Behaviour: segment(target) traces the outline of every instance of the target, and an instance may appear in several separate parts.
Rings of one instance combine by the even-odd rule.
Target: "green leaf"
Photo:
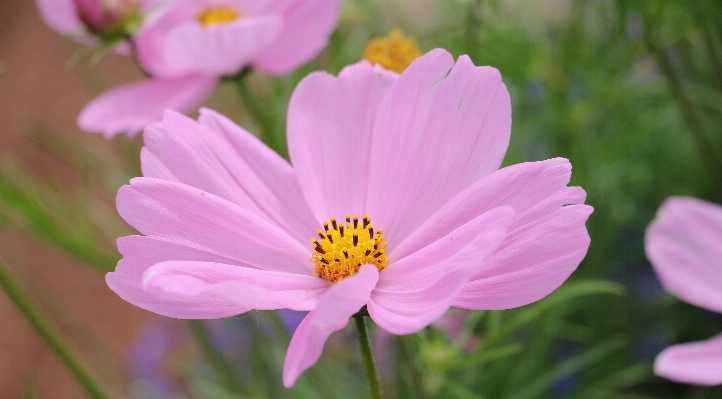
[[[546,312],[574,299],[586,296],[604,294],[609,294],[623,296],[625,292],[625,288],[620,284],[614,282],[601,280],[590,280],[588,281],[572,282],[566,284],[547,297],[533,304],[527,306],[511,320],[504,322],[501,326],[490,331],[485,340],[485,346],[491,346],[505,337],[518,328],[540,317]]]
[[[623,337],[616,337],[598,346],[592,348],[576,356],[572,357],[557,365],[548,372],[541,375],[527,384],[527,385],[508,397],[508,399],[527,399],[537,397],[547,390],[555,381],[580,371],[585,368],[601,362],[615,352],[623,348],[628,343]]]

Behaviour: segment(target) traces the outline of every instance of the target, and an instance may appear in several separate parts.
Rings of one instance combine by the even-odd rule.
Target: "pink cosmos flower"
[[[41,16],[46,24],[60,34],[72,37],[83,44],[91,46],[99,46],[102,40],[120,42],[114,51],[125,54],[129,54],[130,46],[122,40],[130,34],[127,30],[137,23],[140,18],[141,8],[146,11],[162,0],[36,0]]]
[[[662,204],[657,215],[647,230],[645,245],[646,253],[665,289],[674,294],[684,301],[712,311],[722,313],[722,206],[689,197],[671,197]],[[674,381],[702,385],[715,385],[722,384],[722,334],[705,341],[674,345],[664,350],[657,356],[654,367],[655,374]]]
[[[140,63],[152,77],[145,80],[110,90],[92,101],[82,110],[78,118],[78,125],[84,130],[103,133],[107,138],[123,131],[133,135],[150,123],[160,120],[166,108],[185,112],[194,109],[212,92],[222,77],[238,74],[245,66],[252,66],[272,75],[284,75],[309,60],[327,45],[328,39],[338,22],[340,0],[184,0],[165,3],[159,11],[147,17],[133,38]]]
[[[284,385],[292,386],[299,375],[318,360],[327,337],[347,325],[349,318],[365,305],[371,318],[383,329],[394,334],[411,334],[428,325],[452,306],[469,309],[503,309],[517,307],[541,299],[562,284],[584,257],[590,242],[585,223],[593,208],[583,204],[586,193],[581,187],[567,187],[571,173],[571,163],[561,158],[515,165],[499,170],[510,139],[511,111],[509,95],[496,68],[474,66],[466,55],[455,62],[447,51],[436,49],[419,58],[399,75],[363,61],[345,68],[338,77],[322,72],[311,73],[299,84],[290,100],[287,131],[292,166],[253,136],[214,111],[202,109],[198,122],[174,112],[167,112],[162,121],[146,127],[141,157],[144,176],[119,189],[117,204],[120,215],[143,235],[120,238],[117,243],[123,258],[106,280],[111,289],[132,304],[170,317],[210,319],[235,315],[253,309],[288,309],[310,311],[298,327],[288,349],[283,372]]]

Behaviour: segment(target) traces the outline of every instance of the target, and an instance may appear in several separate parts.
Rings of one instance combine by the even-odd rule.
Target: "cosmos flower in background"
[[[400,29],[395,29],[386,37],[380,37],[370,40],[364,51],[363,58],[374,64],[379,64],[389,70],[399,73],[403,72],[411,63],[422,54],[418,47],[414,38],[404,34]]]
[[[127,372],[132,381],[129,391],[130,398],[159,399],[178,399],[187,397],[181,394],[180,384],[170,376],[167,369],[175,352],[182,351],[184,346],[188,346],[191,342],[179,320],[163,319],[148,324],[138,331],[129,346],[126,358]]]
[[[95,47],[102,45],[115,46],[115,50],[120,53],[126,54],[130,53],[130,46],[125,41],[138,25],[142,18],[142,14],[163,0],[36,0],[41,16],[45,23],[61,35],[72,37],[83,44]]]
[[[664,288],[684,301],[718,313],[722,313],[722,206],[717,205],[691,197],[671,197],[662,204],[655,218],[648,228],[645,243],[646,254]],[[722,385],[722,333],[705,341],[674,345],[661,352],[656,358],[654,370],[657,375],[679,382],[702,385]]]
[[[581,187],[569,187],[571,163],[561,158],[515,165],[499,170],[510,139],[511,107],[509,95],[496,68],[474,66],[466,55],[455,61],[447,51],[436,49],[417,59],[400,75],[364,61],[347,67],[336,77],[324,72],[312,73],[299,84],[290,100],[287,131],[292,166],[250,134],[213,110],[202,109],[198,122],[175,112],[167,112],[162,121],[146,127],[141,159],[144,176],[119,189],[116,207],[123,218],[143,235],[123,237],[117,243],[123,258],[106,279],[109,287],[124,299],[144,309],[177,318],[209,319],[231,316],[251,310],[286,309],[309,311],[294,333],[285,360],[283,380],[287,387],[319,359],[328,335],[347,326],[350,317],[364,307],[379,326],[392,334],[409,334],[426,327],[452,306],[469,309],[508,309],[539,300],[561,285],[584,258],[590,242],[585,223],[593,208],[583,204],[586,194]]]
[[[290,1],[250,0],[185,0],[166,2],[146,18],[132,37],[138,59],[143,69],[152,76],[148,79],[112,89],[93,100],[82,110],[78,118],[78,124],[82,130],[102,133],[107,137],[123,132],[133,135],[150,123],[160,120],[166,108],[186,112],[198,107],[211,93],[223,77],[235,75],[250,66],[272,75],[283,75],[309,61],[325,47],[331,34],[338,23],[340,0],[294,0]]]

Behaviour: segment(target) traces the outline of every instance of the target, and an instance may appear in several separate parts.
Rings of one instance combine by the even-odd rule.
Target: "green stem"
[[[259,137],[270,147],[282,156],[287,157],[286,152],[277,138],[275,132],[275,121],[274,116],[269,113],[262,105],[249,87],[246,81],[246,77],[250,72],[251,68],[245,68],[238,74],[229,78],[236,86],[239,94],[242,100],[260,127],[261,131]]]
[[[19,284],[10,273],[8,269],[0,262],[0,284],[8,296],[18,309],[31,324],[44,341],[66,366],[89,396],[94,399],[109,399],[110,395],[107,394],[104,389],[87,371],[65,343],[59,334],[23,290]]]
[[[722,157],[718,152],[714,140],[712,140],[708,131],[697,110],[691,100],[687,95],[682,79],[676,71],[670,59],[668,52],[655,43],[646,34],[645,41],[647,46],[652,51],[669,86],[672,95],[679,107],[705,164],[710,171],[710,175],[715,179],[718,186],[722,186],[722,176],[718,172],[722,167]]]
[[[415,390],[415,397],[423,399],[427,397],[421,379],[417,371],[416,362],[414,358],[413,353],[409,345],[408,338],[411,336],[397,336],[402,355],[406,364],[410,366],[407,370],[411,379],[412,384]]]
[[[360,350],[371,394],[371,399],[383,399],[378,372],[373,355],[367,328],[365,321],[365,316],[356,315],[352,318],[354,319],[358,337]]]
[[[267,315],[271,323],[273,328],[278,336],[278,339],[286,345],[288,344],[290,339],[289,334],[285,327],[281,318],[279,309],[274,311],[270,311],[266,312]]]
[[[208,338],[203,320],[188,320],[187,322],[192,337],[207,359],[215,369],[219,371],[223,383],[226,388],[235,392],[243,392],[243,385],[240,381],[233,368],[226,358],[214,350]]]

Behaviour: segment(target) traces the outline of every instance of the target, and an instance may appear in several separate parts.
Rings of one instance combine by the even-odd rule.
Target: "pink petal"
[[[508,146],[511,123],[511,107],[509,95],[498,71],[490,67],[475,67],[467,56],[461,56],[454,66],[452,56],[444,50],[436,49],[419,58],[404,71],[380,104],[374,127],[369,162],[368,212],[388,234],[389,248],[398,243],[445,203],[477,180],[498,169]]]
[[[150,178],[136,178],[131,180],[131,185],[120,187],[117,198],[117,207],[120,214],[128,223],[145,235],[158,237],[192,247],[202,248],[207,252],[219,254],[228,258],[242,260],[246,266],[267,270],[273,270],[303,274],[311,274],[310,249],[305,247],[276,227],[255,215],[222,198],[184,184],[165,180]],[[177,258],[167,260],[186,260]]]
[[[143,275],[148,268],[157,263],[169,260],[192,260],[212,262],[222,262],[244,264],[231,257],[216,253],[212,250],[188,243],[184,244],[155,237],[135,236],[128,236],[117,239],[118,248],[123,257],[118,264],[115,271],[106,275],[106,282],[111,289],[125,300],[144,309],[171,317],[190,319],[207,319],[228,317],[247,311],[244,308],[217,297],[209,296],[191,298],[178,295],[170,296],[160,290],[144,290],[143,285]]]
[[[665,289],[673,293],[686,302],[714,311],[722,313],[722,206],[689,197],[671,197],[662,204],[657,215],[647,230],[645,244],[646,253]]]
[[[282,23],[280,17],[276,15],[245,16],[231,22],[204,26],[196,21],[190,21],[180,25],[169,31],[165,37],[162,49],[162,57],[165,62],[163,69],[158,71],[158,76],[180,76],[188,74],[201,74],[215,76],[233,75],[247,65],[276,39],[281,29]]]
[[[666,349],[657,356],[654,366],[654,373],[660,376],[677,382],[700,385],[722,385],[722,333],[707,340],[703,341],[675,345]]]
[[[147,126],[144,133],[146,160],[151,153],[168,171],[164,171],[153,165],[153,160],[148,167],[143,165],[144,176],[165,178],[169,172],[178,179],[173,180],[186,184],[228,200],[257,215],[266,218],[265,214],[249,196],[238,181],[234,179],[231,168],[224,165],[222,157],[230,152],[232,157],[239,158],[237,154],[233,154],[225,143],[219,143],[215,146],[220,150],[222,145],[226,145],[224,152],[216,155],[210,135],[217,134],[204,128],[196,121],[182,114],[172,111],[166,111],[162,121]],[[151,172],[158,169],[160,175],[146,174],[145,171]]]
[[[470,309],[507,309],[525,305],[543,298],[559,287],[577,267],[586,254],[590,241],[585,224],[593,209],[586,205],[568,205],[554,211],[528,217],[525,222],[515,221],[509,231],[507,237],[497,250],[482,263],[453,306]],[[567,202],[574,190],[570,189],[568,193],[555,197],[554,201]]]
[[[502,169],[477,182],[448,202],[415,231],[388,256],[393,259],[398,259],[416,251],[439,236],[453,230],[466,221],[497,206],[508,205],[514,208],[515,216],[506,238],[494,254],[488,257],[477,270],[454,306],[476,309],[482,308],[495,309],[515,307],[540,299],[558,287],[576,268],[585,255],[589,244],[589,238],[584,224],[592,209],[584,205],[585,191],[578,187],[566,187],[571,175],[571,166],[566,159],[559,158],[540,162],[519,164]]]
[[[524,305],[541,299],[560,286],[577,267],[586,254],[590,242],[585,223],[592,211],[591,207],[583,205],[587,193],[579,187],[565,187],[571,176],[571,166],[566,159],[558,158],[545,161],[514,165],[492,174],[477,183],[464,194],[452,200],[448,207],[454,216],[446,214],[434,216],[452,219],[477,212],[500,203],[512,205],[517,213],[506,238],[496,251],[483,262],[453,306],[471,309],[506,309]],[[479,203],[479,208],[459,206],[464,203]]]
[[[119,263],[115,272],[106,274],[106,281],[109,287],[123,299],[141,308],[170,317],[189,319],[206,319],[227,317],[245,312],[252,308],[261,308],[271,306],[270,301],[264,305],[251,306],[250,300],[256,300],[249,296],[251,292],[258,298],[273,298],[281,294],[280,299],[274,299],[278,305],[287,296],[283,305],[296,308],[311,309],[315,304],[315,299],[325,288],[329,284],[316,277],[254,269],[233,265],[222,265],[219,271],[211,272],[206,275],[198,274],[205,270],[200,266],[184,276],[180,270],[175,276],[168,272],[159,274],[152,282],[159,287],[148,289],[144,288],[144,276],[149,268],[158,271],[157,266],[172,263],[195,265],[217,265],[221,263],[206,263],[210,261],[234,261],[200,249],[151,237],[130,236],[119,239],[118,246],[124,257]],[[234,268],[226,273],[229,281],[216,281],[216,286],[207,286],[207,293],[197,289],[191,292],[179,290],[182,281],[209,284],[215,276],[224,276],[222,268]],[[163,262],[170,259],[199,259],[206,262]],[[230,294],[239,290],[244,293],[236,297]],[[258,286],[251,287],[241,286],[250,282]],[[275,292],[287,288],[285,293]],[[247,302],[242,302],[243,298],[251,298]],[[171,289],[174,282],[177,289]]]
[[[78,125],[81,129],[92,132],[103,133],[106,137],[110,137],[121,132],[128,132],[131,136],[142,130],[146,125],[160,120],[166,108],[184,112],[189,111],[198,106],[210,94],[217,84],[217,79],[213,77],[199,76],[185,76],[180,78],[164,79],[149,78],[143,81],[133,83],[113,89],[104,93],[87,104],[78,116]]]
[[[175,112],[167,112],[163,121],[147,126],[144,137],[146,145],[142,159],[144,174],[149,177],[170,178],[226,199],[283,229],[304,245],[308,245],[309,239],[314,236],[318,226],[304,202],[299,200],[301,193],[293,170],[288,163],[253,136],[226,118],[210,110],[205,109],[201,111],[200,123]]]
[[[79,34],[84,33],[84,27],[78,16],[77,10],[73,0],[35,0],[39,9],[41,17],[46,24],[57,32],[64,35]]]
[[[178,177],[174,175],[172,171],[154,154],[147,147],[143,147],[140,154],[142,174],[146,177],[151,177],[180,182],[182,182]]]
[[[117,239],[118,248],[123,257],[117,266],[115,271],[106,275],[106,281],[109,287],[123,299],[144,309],[172,317],[195,319],[227,317],[241,313],[247,309],[212,296],[206,296],[202,298],[177,295],[172,296],[160,290],[146,290],[143,286],[144,273],[152,266],[158,263],[170,260],[197,261],[208,262],[227,263],[247,266],[243,260],[231,255],[220,253],[208,248],[196,245],[191,242],[182,243],[175,240],[169,240],[157,237],[137,236],[128,236]]]
[[[257,67],[265,72],[277,75],[285,74],[305,63],[318,54],[328,43],[329,37],[338,24],[340,0],[318,0],[314,1],[302,0],[297,0],[281,12],[282,22],[282,29],[275,42],[261,52],[253,63]]]
[[[363,214],[366,210],[366,192],[368,175],[373,172],[368,162],[371,143],[370,134],[377,108],[383,97],[395,78],[395,74],[385,72],[363,61],[344,68],[337,78],[325,72],[312,73],[302,80],[294,91],[289,104],[288,123],[288,137],[289,153],[305,197],[318,221],[328,220],[330,216],[343,217],[346,213]]]
[[[313,310],[316,306],[318,297],[329,287],[329,283],[315,276],[262,270],[220,263],[189,261],[167,261],[153,265],[144,274],[143,286],[147,290],[160,290],[168,296],[171,302],[175,296],[195,297],[208,295],[218,297],[245,309],[270,310],[285,308],[296,310]]]
[[[171,68],[175,67],[165,60],[163,49],[167,33],[178,25],[192,20],[194,13],[199,12],[203,5],[196,1],[177,1],[171,2],[160,0],[163,2],[156,5],[154,11],[146,15],[134,35],[134,41],[137,57],[144,70],[155,76],[167,76],[172,75],[166,72],[166,68]]]
[[[208,109],[201,109],[200,124],[208,128],[224,147],[231,148],[236,157],[232,157],[228,154],[222,155],[238,181],[243,181],[244,188],[259,206],[280,226],[306,246],[319,227],[314,219],[306,202],[302,200],[302,195],[296,172],[289,163],[255,137],[219,113]],[[216,149],[218,144],[214,142]]]
[[[422,249],[400,260],[391,263],[381,274],[377,287],[372,293],[368,307],[369,313],[376,323],[385,330],[395,334],[409,334],[424,328],[444,313],[451,305],[465,285],[474,271],[482,262],[505,238],[507,228],[512,220],[513,212],[511,207],[498,207],[477,217]]]
[[[239,10],[246,14],[257,14],[274,13],[279,14],[282,9],[295,0],[266,0],[262,1],[256,0],[232,0],[233,4],[237,6]]]
[[[517,214],[527,210],[549,197],[566,189],[571,177],[571,165],[566,158],[556,158],[543,161],[516,164],[497,171],[474,184],[450,200],[412,233],[400,244],[389,253],[392,259],[400,259],[420,249],[477,216],[493,208],[504,205],[512,206]],[[572,204],[583,203],[585,198],[583,190],[574,189],[578,196],[570,199]],[[557,208],[567,204],[560,204]]]
[[[585,255],[589,244],[589,238],[584,224],[592,209],[584,205],[585,191],[578,187],[567,187],[571,174],[571,166],[566,159],[558,158],[545,161],[514,165],[495,172],[474,184],[449,201],[388,255],[393,259],[399,259],[424,247],[441,235],[446,234],[467,221],[497,206],[508,205],[514,208],[515,216],[506,238],[499,248],[480,265],[469,283],[453,306],[475,309],[500,309],[520,306],[542,298],[561,285],[576,268]]]
[[[372,265],[365,265],[355,275],[345,278],[334,284],[319,298],[317,307],[308,314],[297,328],[291,340],[285,360],[283,372],[283,382],[286,387],[291,387],[302,372],[317,362],[321,355],[325,342],[332,332],[342,329],[348,324],[349,318],[367,303],[370,294],[377,282],[379,275],[378,270]]]

